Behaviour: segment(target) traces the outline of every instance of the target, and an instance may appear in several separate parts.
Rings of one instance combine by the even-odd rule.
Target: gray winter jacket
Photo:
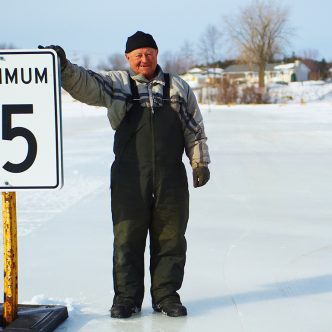
[[[127,71],[111,71],[101,74],[88,70],[69,62],[62,72],[62,87],[76,99],[87,104],[97,106],[102,106],[108,108],[108,117],[111,125],[114,130],[118,128],[126,113],[132,106],[130,84]],[[185,147],[186,153],[193,167],[200,165],[207,165],[210,161],[202,117],[194,93],[186,82],[177,75],[170,73],[170,92],[171,106],[178,114],[182,124],[185,142]],[[150,81],[141,75],[137,75],[131,71],[128,72],[136,82],[138,87],[141,106],[153,109],[162,106],[163,100],[164,73],[158,65],[158,69],[156,77]]]

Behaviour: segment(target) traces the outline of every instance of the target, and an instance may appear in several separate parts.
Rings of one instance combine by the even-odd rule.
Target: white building
[[[310,70],[307,66],[297,59],[294,63],[282,64],[275,66],[274,69],[277,73],[275,82],[276,81],[292,82],[295,81],[304,81],[308,80],[309,76]]]
[[[301,62],[297,60],[293,63],[274,65],[276,64],[267,64],[265,72],[265,83],[284,82],[288,83],[294,81],[304,81],[308,80],[309,76],[310,69],[306,65]],[[223,75],[230,79],[239,83],[246,83],[253,84],[258,83],[259,78],[258,73],[258,65],[231,65],[226,68]]]
[[[200,68],[197,67],[190,69],[188,72],[180,76],[191,86],[192,89],[199,88],[205,83],[206,77],[206,71]]]
[[[215,99],[215,95],[217,92],[216,88],[210,86],[216,83],[221,82],[223,75],[224,70],[220,68],[210,68],[204,69],[196,67],[191,69],[186,73],[180,76],[190,85],[191,89],[192,88],[195,95],[198,101],[201,102],[205,101],[208,94],[210,99]]]

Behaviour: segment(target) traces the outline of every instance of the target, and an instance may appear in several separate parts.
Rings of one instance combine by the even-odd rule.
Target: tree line
[[[264,91],[265,83],[265,71],[267,64],[282,61],[286,62],[296,59],[305,60],[309,68],[318,74],[313,79],[326,79],[330,65],[323,59],[319,62],[313,58],[319,52],[311,50],[306,51],[301,55],[286,56],[287,49],[294,34],[294,29],[291,25],[289,8],[281,4],[276,0],[253,0],[248,4],[239,8],[236,14],[223,17],[221,25],[212,24],[206,27],[196,45],[186,40],[178,51],[167,51],[160,54],[160,62],[165,71],[181,74],[186,72],[194,66],[203,67],[219,67],[224,68],[231,64],[240,63],[257,66],[259,73],[259,87]],[[97,65],[99,70],[119,70],[128,69],[126,60],[122,53],[113,53]],[[235,52],[229,60],[224,60],[226,51],[225,44]],[[84,65],[89,64],[89,57],[83,57]],[[0,48],[14,48],[13,45],[0,45]]]
[[[281,4],[276,0],[254,0],[248,4],[238,9],[237,14],[223,17],[223,23],[219,26],[212,24],[206,27],[196,45],[188,41],[184,42],[182,47],[177,51],[168,51],[161,54],[160,59],[164,70],[169,72],[184,73],[194,66],[207,67],[219,66],[224,68],[231,64],[240,63],[258,66],[259,75],[258,87],[265,89],[265,70],[268,63],[273,63],[282,61],[287,62],[295,59],[300,60],[306,60],[308,67],[319,74],[314,78],[319,79],[326,79],[329,66],[324,59],[320,62],[312,58],[317,56],[318,52],[313,50],[304,51],[302,55],[296,55],[286,56],[287,49],[290,45],[291,39],[294,35],[295,31],[290,22],[290,12],[289,8]],[[106,62],[99,65],[99,69],[126,69],[127,65],[122,53],[116,53],[109,56]],[[235,51],[234,57],[227,60],[221,60],[226,51],[224,45]]]

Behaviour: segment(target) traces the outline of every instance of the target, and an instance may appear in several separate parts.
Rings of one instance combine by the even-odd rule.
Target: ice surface
[[[111,319],[108,312],[112,301],[112,226],[109,193],[109,166],[113,159],[112,151],[113,133],[106,117],[106,111],[71,101],[67,95],[63,98],[65,185],[59,192],[19,192],[17,196],[19,235],[19,303],[62,304],[68,306],[69,318],[56,331],[179,332],[185,331],[264,332],[330,332],[332,324],[330,309],[332,301],[332,103],[308,103],[304,105],[226,106],[202,107],[211,155],[211,180],[205,187],[197,189],[190,188],[191,199],[190,220],[187,233],[188,251],[185,280],[180,293],[189,313],[186,318],[169,318],[153,312],[150,304],[148,266],[146,270],[146,294],[141,314],[126,320]]]

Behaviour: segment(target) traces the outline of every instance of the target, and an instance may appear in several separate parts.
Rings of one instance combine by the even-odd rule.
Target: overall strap
[[[170,98],[170,77],[169,73],[164,73],[164,78],[165,84],[163,88],[163,99],[165,100],[169,100]]]
[[[132,99],[135,103],[136,102],[140,100],[140,98],[137,85],[135,80],[130,76],[129,71],[128,74],[131,90],[132,95]]]

